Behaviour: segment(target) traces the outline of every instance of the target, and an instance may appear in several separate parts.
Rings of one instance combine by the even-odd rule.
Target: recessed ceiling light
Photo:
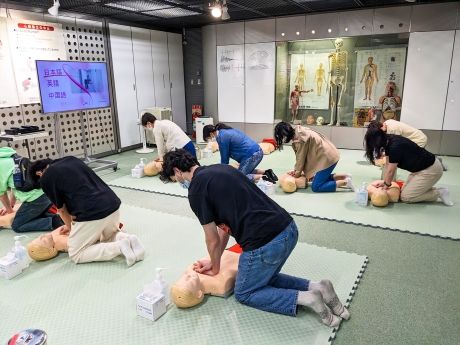
[[[281,36],[283,36],[284,38],[285,34],[284,31],[283,33],[282,31]]]
[[[345,27],[344,31],[345,30],[347,33],[348,31],[348,27]]]
[[[315,34],[315,30],[312,30],[311,33],[314,34]]]
[[[328,28],[328,32],[331,33],[332,31],[332,29],[330,28]]]
[[[297,30],[296,35],[300,35],[300,32],[298,31]]]

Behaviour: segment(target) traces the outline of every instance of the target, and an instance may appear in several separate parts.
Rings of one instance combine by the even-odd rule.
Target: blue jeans
[[[58,217],[60,215],[48,213],[48,211],[52,204],[51,202],[45,194],[44,194],[32,202],[23,202],[17,211],[12,224],[13,231],[18,232],[43,231],[48,231],[53,230],[53,217]]]
[[[297,226],[293,220],[282,232],[271,241],[265,245],[255,250],[244,252],[240,255],[238,270],[235,287],[235,298],[241,303],[265,311],[283,314],[291,316],[295,316],[297,311],[297,305],[298,291],[307,291],[309,286],[308,280],[280,273],[284,264],[297,243],[298,235]]]
[[[254,180],[255,169],[262,160],[263,158],[263,152],[261,148],[258,148],[260,149],[256,152],[250,157],[238,163],[240,163],[240,164],[238,169],[252,181]]]
[[[316,173],[313,179],[311,187],[313,192],[319,192],[317,193],[326,192],[335,192],[337,187],[336,182],[334,179],[334,175],[332,172],[337,164],[337,162],[331,166],[327,168]]]
[[[195,147],[192,142],[193,141],[190,141],[182,148],[187,151],[191,154],[192,154],[192,156],[196,158],[196,151]]]

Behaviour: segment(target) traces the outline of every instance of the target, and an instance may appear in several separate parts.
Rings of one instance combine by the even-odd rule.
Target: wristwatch
[[[389,184],[386,183],[386,181],[384,181],[384,185],[387,187],[391,187],[392,184],[391,183]]]

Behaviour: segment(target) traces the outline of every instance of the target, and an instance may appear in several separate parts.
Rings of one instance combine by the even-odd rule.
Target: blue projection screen
[[[49,113],[109,107],[110,101],[108,80],[106,63],[98,62],[57,61],[37,60],[36,63],[40,92],[42,108],[43,113]]]

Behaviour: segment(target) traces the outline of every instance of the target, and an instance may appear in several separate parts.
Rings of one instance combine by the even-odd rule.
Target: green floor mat
[[[318,318],[307,310],[301,310],[296,318],[263,312],[240,304],[232,296],[227,299],[209,296],[200,306],[187,310],[181,310],[173,307],[157,321],[153,322],[136,316],[135,296],[142,290],[143,286],[154,278],[156,267],[166,267],[165,277],[168,282],[175,282],[188,264],[206,254],[203,231],[198,222],[192,219],[124,205],[121,210],[122,220],[128,232],[137,234],[147,249],[145,260],[129,268],[121,258],[110,262],[74,265],[64,253],[47,262],[34,262],[25,272],[11,280],[0,279],[0,342],[5,343],[13,333],[26,328],[39,328],[48,332],[48,345],[164,344],[278,344],[285,342],[292,344],[327,344],[335,337],[335,331],[321,324]],[[284,268],[284,272],[316,279],[327,277],[332,280],[340,298],[348,304],[351,299],[367,263],[365,256],[299,243]],[[10,230],[1,230],[0,235],[0,253],[4,253],[12,246],[14,233]],[[36,237],[39,233],[31,233],[30,237]]]
[[[460,170],[460,158],[450,157],[445,157],[444,162],[450,167],[449,171],[445,172],[438,185],[447,186],[451,192],[451,197],[455,204],[453,207],[448,207],[439,202],[431,203],[406,204],[402,203],[392,204],[385,208],[379,208],[371,206],[364,208],[354,203],[355,194],[345,190],[340,190],[335,193],[314,193],[309,189],[290,194],[283,193],[278,187],[273,199],[292,214],[307,216],[369,226],[379,228],[402,231],[445,238],[460,239],[460,188],[458,177]],[[360,186],[362,182],[370,182],[380,178],[381,170],[365,161],[362,151],[354,150],[340,150],[341,158],[335,172],[352,173],[355,186]],[[107,182],[112,186],[120,187],[165,194],[186,197],[188,192],[175,183],[164,184],[156,177],[145,177],[137,180],[128,175]],[[291,170],[294,165],[295,157],[290,147],[286,147],[282,152],[277,151],[265,157],[259,166],[263,169],[272,168],[278,174]],[[205,165],[219,162],[219,154],[215,153],[212,158],[200,161]],[[405,179],[408,174],[399,168],[398,173],[398,179]]]

